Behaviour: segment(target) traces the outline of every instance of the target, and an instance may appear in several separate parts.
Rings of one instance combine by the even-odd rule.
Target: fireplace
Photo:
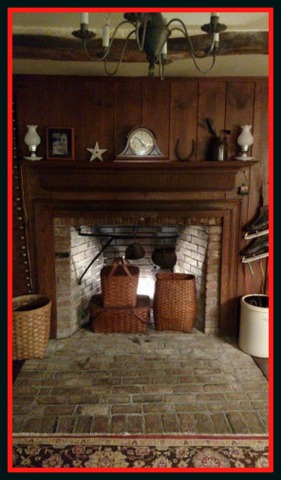
[[[210,334],[218,333],[220,277],[222,227],[220,218],[200,219],[191,219],[194,224],[186,218],[186,223],[177,224],[176,216],[173,225],[149,225],[149,218],[144,221],[145,225],[103,225],[100,218],[97,225],[81,225],[78,217],[76,225],[71,225],[68,218],[58,218],[54,219],[57,314],[57,337],[62,338],[71,335],[87,322],[89,315],[88,304],[91,297],[101,292],[100,271],[103,265],[111,264],[116,256],[124,256],[126,249],[134,240],[144,248],[144,257],[130,262],[139,267],[140,273],[138,288],[138,294],[150,296],[152,306],[154,294],[156,273],[167,271],[193,274],[196,280],[197,300],[197,314],[195,327],[205,333]],[[157,249],[163,249],[167,251],[167,248],[174,249],[177,257],[176,264],[171,268],[163,268],[153,262],[153,252]]]
[[[73,237],[77,232],[77,226],[88,228],[129,228],[133,226],[140,228],[176,229],[178,246],[183,249],[178,251],[178,261],[174,271],[187,270],[181,259],[188,254],[185,242],[192,245],[190,238],[195,231],[208,246],[205,256],[205,272],[197,287],[200,294],[204,286],[200,304],[203,311],[198,313],[198,327],[207,333],[223,333],[237,335],[239,301],[237,291],[238,250],[241,226],[240,221],[241,197],[238,193],[236,178],[238,171],[251,168],[251,162],[200,162],[171,162],[164,165],[139,163],[126,164],[102,163],[89,165],[81,162],[23,162],[22,167],[25,207],[28,214],[28,234],[33,290],[50,296],[52,300],[52,338],[69,334],[76,328],[74,319],[71,326],[65,326],[61,334],[57,310],[63,307],[56,276],[58,262],[66,264],[70,255],[65,246],[59,245],[57,235],[60,228],[66,225]],[[82,311],[86,304],[79,305],[77,279],[71,308]],[[61,278],[62,296],[66,299],[72,279],[68,279],[64,285]],[[189,250],[197,249],[198,258],[192,258],[192,252],[187,263],[196,265],[202,252],[194,244]],[[91,261],[100,244],[91,249],[86,263]],[[100,258],[94,267],[97,275],[104,260]],[[86,287],[88,297],[94,289]]]

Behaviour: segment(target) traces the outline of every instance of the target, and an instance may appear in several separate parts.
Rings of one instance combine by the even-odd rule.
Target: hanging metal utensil
[[[163,269],[168,269],[172,270],[177,261],[177,256],[175,252],[175,248],[173,247],[167,246],[165,246],[161,247],[156,247],[152,254],[152,259],[155,264]]]
[[[128,245],[128,246],[125,251],[125,258],[129,259],[130,260],[137,260],[143,258],[145,255],[145,251],[144,247],[137,242],[135,241],[136,231],[135,227],[134,226],[134,239],[132,244]]]

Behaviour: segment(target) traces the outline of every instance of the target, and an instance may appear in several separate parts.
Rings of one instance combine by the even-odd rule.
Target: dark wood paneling
[[[178,81],[171,82],[170,91],[170,106],[170,159],[177,160],[175,149],[177,140],[179,140],[178,150],[181,158],[187,157],[190,153],[192,149],[192,144],[193,140],[197,145],[197,120],[198,98],[198,82],[192,80],[188,82]]]
[[[253,149],[256,158],[263,157],[263,174],[266,175],[266,162],[267,140],[263,141],[267,120],[267,82],[263,80],[189,79],[161,79],[133,78],[129,79],[117,78],[61,77],[43,76],[15,76],[14,86],[17,93],[19,146],[18,153],[20,157],[27,153],[27,148],[23,141],[27,124],[38,124],[38,132],[41,137],[41,144],[38,148],[38,154],[45,156],[46,152],[45,139],[46,126],[71,126],[75,127],[76,153],[76,161],[89,161],[90,153],[85,149],[92,148],[97,140],[101,148],[108,149],[103,159],[111,161],[123,148],[128,131],[136,125],[143,124],[155,131],[159,145],[165,156],[175,159],[174,150],[177,137],[180,141],[180,150],[184,156],[190,152],[191,140],[196,139],[197,160],[205,160],[207,148],[210,137],[205,122],[206,117],[212,118],[219,133],[224,128],[230,129],[229,146],[229,160],[238,153],[237,138],[240,132],[240,124],[247,123],[253,125],[253,132],[256,138]],[[196,99],[196,82],[199,90]]]
[[[90,153],[85,150],[85,146],[92,148],[92,144],[88,143],[88,137],[87,135],[89,127],[94,128],[93,105],[95,105],[95,96],[92,94],[90,86],[85,81],[83,88],[79,85],[79,79],[67,79],[67,78],[57,82],[52,100],[50,100],[51,104],[49,108],[58,110],[55,115],[56,119],[56,123],[51,123],[45,126],[48,127],[74,127],[75,149],[75,160],[78,161],[85,160],[89,157]],[[91,117],[91,122],[88,121]]]
[[[252,130],[254,141],[252,149],[252,153],[258,162],[250,171],[240,172],[241,183],[244,183],[250,186],[249,195],[243,199],[241,210],[241,230],[239,251],[251,242],[244,239],[243,226],[251,220],[259,211],[259,207],[263,204],[268,205],[268,90],[268,86],[266,82],[253,82],[254,91],[252,121],[248,123],[253,125]],[[263,259],[249,264],[240,264],[237,274],[238,276],[238,291],[240,295],[251,293],[264,293],[264,289],[267,283],[267,259]],[[249,109],[246,119],[250,121],[250,106]],[[252,88],[247,90],[252,96]]]
[[[60,121],[60,107],[62,100],[58,98],[58,86],[60,83],[56,77],[49,77],[45,80],[39,76],[32,76],[27,78],[23,76],[15,84],[17,115],[18,121],[17,125],[18,133],[18,155],[21,157],[28,154],[28,149],[23,140],[27,131],[26,124],[33,124],[38,125],[37,131],[41,138],[41,143],[37,150],[37,155],[46,157],[46,144],[45,140],[46,132],[46,127],[59,125]]]
[[[255,96],[255,80],[232,81],[228,80],[227,85],[226,107],[225,118],[225,128],[231,130],[228,141],[229,145],[229,159],[233,158],[239,154],[239,148],[237,144],[237,139],[241,131],[240,125],[247,124],[254,126],[255,120],[254,114]],[[238,267],[236,274],[237,280],[237,292],[239,296],[247,293],[251,293],[256,287],[256,276],[251,274],[247,266],[243,265],[239,253],[246,243],[243,239],[243,232],[242,227],[247,222],[249,209],[253,208],[257,208],[257,197],[256,184],[252,183],[253,168],[250,173],[246,168],[240,172],[238,185],[247,185],[249,188],[249,194],[242,199],[240,217],[240,240],[238,247],[237,256],[239,260]],[[253,265],[254,270],[257,265]]]
[[[268,122],[269,118],[268,111],[268,84],[265,82],[255,82],[255,91],[254,114],[254,127],[253,131],[254,141],[252,151],[253,155],[259,162],[259,176],[255,182],[257,186],[260,182],[262,189],[263,204],[268,206],[268,181],[269,175],[268,168],[269,170],[268,157],[269,159],[268,150],[268,135],[269,129]],[[253,211],[249,211],[249,215],[253,214]],[[257,169],[255,169],[256,174]]]
[[[151,129],[154,133],[156,137],[158,145],[165,158],[168,158],[169,154],[169,125],[170,115],[169,104],[170,106],[169,97],[169,82],[166,82],[159,79],[153,79],[149,83],[146,78],[142,85],[142,121],[143,125]]]
[[[255,82],[249,80],[248,82],[230,81],[227,82],[226,112],[225,115],[225,128],[231,130],[231,134],[229,136],[229,160],[238,154],[237,138],[241,131],[240,126],[246,124],[253,125],[254,117],[254,90]]]
[[[117,82],[114,83],[114,157],[121,153],[125,147],[126,143],[126,138],[130,130],[134,127],[142,123],[142,86],[141,79],[137,79],[133,82],[129,81]]]
[[[216,129],[217,135],[220,135],[223,129],[225,129],[225,114],[226,92],[226,81],[222,81],[218,82],[214,82],[210,81],[206,82],[199,82],[199,98],[198,121],[198,134],[197,153],[197,157],[199,160],[203,159],[208,160],[208,147],[211,137],[206,124],[206,118],[211,118]]]
[[[79,159],[89,161],[91,157],[91,153],[87,151],[87,148],[94,148],[97,141],[100,149],[106,149],[102,156],[103,160],[106,161],[113,158],[113,136],[114,128],[113,119],[114,93],[112,81],[108,78],[103,82],[93,82],[91,78],[85,82],[84,98],[85,102],[84,108],[82,112],[83,116],[82,123],[84,127],[85,145],[80,149]]]
[[[52,318],[50,335],[55,338],[56,334],[56,289],[54,279],[56,278],[55,271],[55,262],[54,260],[55,256],[53,219],[54,219],[52,207],[43,202],[33,202],[34,208],[34,219],[36,226],[35,232],[36,244],[36,260],[37,272],[40,272],[40,275],[37,275],[37,283],[38,293],[44,294],[48,295],[52,302],[51,313],[52,311]]]

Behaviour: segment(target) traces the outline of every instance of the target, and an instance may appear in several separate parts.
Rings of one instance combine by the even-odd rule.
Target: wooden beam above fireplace
[[[245,169],[254,163],[253,161],[238,161],[216,162],[211,161],[181,162],[133,162],[111,162],[87,164],[82,162],[50,161],[45,161],[33,163],[27,161],[22,163],[25,174],[37,177],[36,188],[42,190],[42,195],[46,198],[46,192],[70,192],[75,196],[80,196],[82,192],[88,193],[99,192],[156,192],[209,191],[229,191],[235,188],[235,179],[237,172],[241,169]]]

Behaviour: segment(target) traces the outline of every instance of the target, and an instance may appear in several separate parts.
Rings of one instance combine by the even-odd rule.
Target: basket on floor
[[[103,299],[103,305],[106,307],[135,307],[137,300],[137,291],[139,276],[139,267],[131,265],[129,261],[121,257],[116,257],[112,265],[103,267],[100,274],[101,278],[102,295]]]
[[[104,307],[101,295],[94,295],[89,302],[90,318],[90,324],[92,331],[99,333],[145,333],[148,327],[149,321],[150,298],[148,296],[140,295],[137,296],[137,303],[136,307]]]
[[[167,330],[188,332],[192,332],[196,317],[196,308],[197,304],[196,291],[195,276],[190,274],[172,273],[157,273],[156,279],[153,309],[155,326],[156,330]]]
[[[13,360],[17,360],[39,358],[43,358],[47,349],[50,331],[51,300],[46,296],[38,294],[34,294],[32,295],[24,295],[13,298],[13,327],[12,331],[13,341]]]

